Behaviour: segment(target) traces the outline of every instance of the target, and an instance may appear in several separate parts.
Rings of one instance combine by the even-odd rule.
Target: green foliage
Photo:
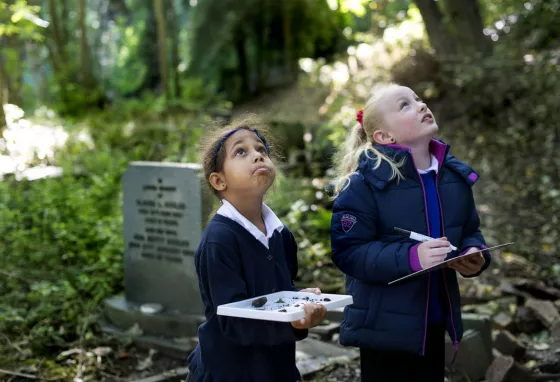
[[[2,242],[0,268],[5,271],[0,288],[3,298],[0,307],[0,328],[3,333],[14,335],[27,332],[37,346],[54,341],[73,340],[77,335],[77,327],[85,316],[92,314],[103,297],[121,286],[122,272],[122,239],[116,234],[122,230],[122,223],[119,211],[120,176],[126,165],[125,157],[109,150],[87,151],[78,144],[67,152],[61,162],[65,168],[65,175],[60,178],[29,182],[0,182],[1,195],[0,214]],[[75,177],[74,167],[81,165],[83,176]]]
[[[558,57],[552,52],[535,53],[521,58],[516,52],[498,50],[494,57],[481,61],[463,63],[452,68],[448,73],[449,82],[456,86],[454,96],[461,100],[459,117],[444,125],[444,131],[454,145],[455,153],[469,162],[482,173],[482,180],[475,188],[478,198],[486,205],[482,210],[483,220],[487,235],[495,243],[510,240],[516,242],[516,250],[538,259],[545,260],[540,256],[558,253],[560,234],[558,220],[560,213],[560,181],[557,173],[560,163],[556,154],[560,132],[558,103],[560,99],[560,74],[557,63]],[[448,107],[449,102],[443,101],[442,107]]]
[[[32,181],[16,181],[8,179],[0,182],[0,292],[0,332],[14,338],[22,336],[36,349],[45,349],[45,345],[59,344],[92,337],[95,332],[95,316],[102,299],[123,290],[123,252],[121,200],[122,196],[121,176],[130,161],[136,160],[159,161],[192,161],[196,159],[195,144],[200,135],[199,124],[208,118],[206,114],[191,115],[179,114],[162,116],[145,105],[124,103],[118,110],[89,116],[68,129],[71,135],[64,148],[56,154],[55,163],[64,169],[62,177]],[[91,139],[84,139],[84,133],[88,133]]]
[[[324,193],[325,179],[321,178],[309,179],[303,178],[297,179],[284,176],[280,174],[277,178],[275,185],[267,197],[267,203],[294,234],[298,247],[298,260],[299,264],[298,285],[304,287],[320,287],[324,293],[344,293],[343,275],[333,264],[330,257],[330,233],[331,215],[330,206],[331,202]]]
[[[557,48],[560,35],[560,26],[558,20],[560,16],[560,0],[535,0],[530,2],[524,3],[524,7],[518,13],[518,17],[514,25],[511,26],[512,33],[509,38],[514,46],[522,39],[525,49],[549,49]],[[509,25],[512,23],[507,20]]]
[[[227,87],[229,99],[236,100],[261,90],[260,86],[270,77],[273,67],[283,72],[277,77],[290,76],[294,79],[298,59],[304,57],[331,57],[345,47],[342,31],[349,21],[341,12],[330,9],[326,0],[310,1],[301,0],[285,2],[258,0],[201,1],[190,13],[191,26],[189,36],[189,72],[210,79],[218,78],[219,84]],[[228,82],[235,82],[228,87]]]
[[[18,0],[12,2],[0,1],[0,38],[3,36],[17,36],[25,39],[42,40],[43,38],[40,28],[44,28],[49,24],[42,20],[37,16],[41,7],[31,5],[25,0]]]

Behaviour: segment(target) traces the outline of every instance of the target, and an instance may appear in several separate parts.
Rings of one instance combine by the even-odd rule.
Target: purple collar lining
[[[435,156],[438,161],[440,170],[444,162],[446,150],[448,145],[439,141],[435,139],[432,139],[429,144],[429,149],[431,153]],[[410,148],[408,147],[395,144],[388,144],[386,146],[401,150],[405,150],[411,152]]]

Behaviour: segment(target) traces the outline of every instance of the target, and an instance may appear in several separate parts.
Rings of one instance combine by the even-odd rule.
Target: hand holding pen
[[[432,240],[424,242],[418,246],[418,257],[420,264],[423,269],[433,266],[444,261],[447,256],[452,250],[450,243],[445,236],[441,238]]]
[[[424,235],[411,231],[405,230],[400,228],[394,227],[393,231],[397,234],[404,236],[416,241],[425,242],[439,240],[443,240],[441,239],[448,240],[445,238],[441,238],[437,239]],[[457,247],[453,246],[451,243],[447,242],[451,249],[456,251]]]
[[[409,238],[413,240],[423,242],[418,247],[418,257],[422,270],[444,261],[447,256],[447,254],[454,250],[458,249],[448,241],[446,237],[442,237],[437,239],[411,231],[410,231],[395,227],[394,232],[398,234]]]

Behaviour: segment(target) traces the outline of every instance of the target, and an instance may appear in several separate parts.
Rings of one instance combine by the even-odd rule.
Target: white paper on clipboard
[[[459,256],[446,260],[431,267],[421,270],[400,278],[392,281],[387,284],[390,285],[404,280],[410,278],[432,271],[445,267],[451,262],[457,259],[462,258],[469,257],[477,254],[484,253],[503,247],[508,246],[514,244],[513,242],[509,242],[484,249],[465,255]]]

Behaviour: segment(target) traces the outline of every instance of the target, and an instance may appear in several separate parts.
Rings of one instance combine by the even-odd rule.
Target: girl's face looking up
[[[227,138],[224,144],[224,163],[221,171],[210,174],[210,181],[213,187],[224,196],[229,193],[233,193],[237,195],[256,196],[262,196],[274,182],[276,174],[275,166],[270,158],[263,142],[253,131],[245,129],[241,129]]]
[[[438,131],[438,126],[433,115],[427,106],[411,89],[401,86],[391,86],[384,93],[375,105],[376,111],[380,117],[381,127],[379,130],[375,131],[373,135],[376,142],[382,144],[394,143],[408,147],[419,146],[417,144],[428,143]]]

